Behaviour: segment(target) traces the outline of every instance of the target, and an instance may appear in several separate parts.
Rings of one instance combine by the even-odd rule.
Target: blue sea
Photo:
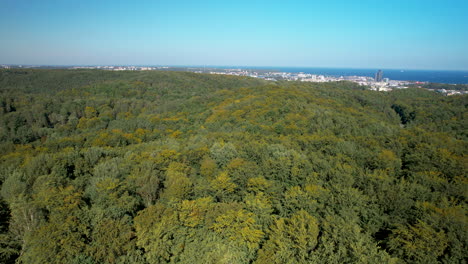
[[[394,69],[382,69],[383,73],[383,78],[388,78],[391,80],[416,81],[438,83],[461,84],[468,84],[468,71],[456,71],[434,70],[416,70]],[[338,68],[323,68],[289,67],[243,67],[231,66],[231,68],[257,69],[272,70],[283,72],[289,72],[296,73],[300,72],[330,76],[365,76],[374,77],[376,72],[380,69],[360,69]],[[230,68],[228,67],[218,67],[221,68]]]

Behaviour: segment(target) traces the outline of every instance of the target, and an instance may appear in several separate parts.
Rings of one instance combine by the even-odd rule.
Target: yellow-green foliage
[[[465,263],[467,239],[467,166],[466,95],[446,97],[423,89],[403,89],[385,93],[371,91],[349,82],[318,83],[270,81],[250,78],[163,71],[115,71],[8,69],[0,72],[0,263],[244,263]]]
[[[188,169],[184,164],[175,162],[171,162],[169,166],[166,171],[165,189],[162,194],[162,198],[169,200],[178,200],[182,199],[187,196],[191,189],[192,184],[191,180],[187,177]]]
[[[448,244],[447,238],[444,231],[437,231],[433,228],[424,222],[419,220],[417,224],[406,227],[402,226],[394,230],[390,242],[390,249],[394,251],[396,255],[404,259],[406,259],[415,263],[438,263],[438,257],[442,255]]]
[[[254,249],[258,247],[258,244],[264,235],[263,231],[259,230],[253,218],[253,214],[245,211],[245,210],[231,210],[217,217],[215,223],[210,227],[215,231],[225,237],[242,245],[246,245],[250,249]]]
[[[319,233],[319,227],[316,219],[303,210],[296,213],[289,218],[280,218],[271,226],[267,236],[269,236],[263,247],[259,252],[257,263],[309,263],[314,250],[317,245],[317,240]]]
[[[211,181],[211,186],[214,191],[218,193],[225,194],[233,193],[236,187],[236,184],[232,182],[231,178],[229,177],[227,172],[224,171],[219,174],[216,178]]]
[[[185,200],[181,202],[179,210],[180,209],[179,218],[182,224],[189,227],[197,227],[205,225],[205,218],[208,211],[213,209],[212,197],[205,197],[207,198],[202,198],[195,200]]]

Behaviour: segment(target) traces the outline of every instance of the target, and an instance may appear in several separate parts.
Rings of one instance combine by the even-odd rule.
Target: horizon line
[[[322,69],[343,69],[366,70],[400,70],[423,71],[453,71],[468,72],[468,69],[449,69],[427,68],[407,68],[385,67],[354,67],[332,66],[271,66],[263,65],[259,66],[247,65],[209,65],[197,64],[199,65],[191,64],[186,65],[178,64],[173,65],[169,64],[30,64],[8,63],[0,63],[0,65],[15,66],[34,66],[38,67],[40,66],[47,67],[45,66],[54,67],[87,66],[133,66],[137,67],[141,66],[146,67],[167,67],[180,68],[195,67],[200,68],[207,67],[218,68],[222,67],[243,68],[254,68],[258,69],[265,68],[299,68]]]

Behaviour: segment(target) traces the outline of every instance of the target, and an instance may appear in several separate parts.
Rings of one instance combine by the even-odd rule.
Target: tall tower
[[[383,74],[382,70],[378,70],[376,74],[375,75],[375,81],[378,82],[382,82],[383,78]]]

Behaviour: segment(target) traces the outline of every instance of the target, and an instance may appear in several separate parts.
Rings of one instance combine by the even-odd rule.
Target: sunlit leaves
[[[177,200],[182,199],[188,195],[191,189],[192,184],[191,179],[187,177],[188,169],[184,164],[180,163],[173,162],[169,166],[166,171],[166,179],[164,184],[165,188],[162,194],[162,198],[169,200]]]
[[[253,214],[245,211],[246,210],[239,210],[237,211],[231,210],[216,218],[216,222],[210,228],[219,233],[223,236],[242,245],[246,245],[250,249],[258,248],[258,244],[262,238],[264,234],[257,226],[253,218]]]
[[[263,247],[259,252],[259,256],[256,263],[306,263],[310,261],[310,257],[317,244],[317,239],[319,232],[318,223],[316,219],[303,210],[301,210],[292,215],[291,218],[281,218],[275,221],[268,233],[268,239]]]
[[[83,203],[81,199],[82,194],[76,191],[70,186],[65,188],[53,189],[48,192],[39,193],[40,206],[45,207],[48,211],[48,221],[41,224],[26,235],[28,239],[24,246],[24,254],[20,257],[21,261],[29,263],[57,263],[70,262],[73,257],[83,252],[86,246],[85,238],[88,233],[88,229],[82,213],[80,209]]]
[[[198,227],[204,225],[205,218],[208,211],[213,209],[212,198],[206,197],[207,198],[202,198],[195,200],[190,200],[192,201],[186,200],[182,201],[179,208],[180,212],[179,214],[179,218],[182,224],[188,227]]]
[[[237,186],[232,180],[228,173],[224,171],[219,174],[216,178],[211,181],[211,187],[213,191],[219,199],[223,199],[227,197],[230,194],[234,192],[234,191]]]
[[[390,248],[396,255],[400,257],[416,263],[437,263],[437,257],[441,256],[447,245],[447,239],[445,233],[442,231],[438,231],[424,222],[419,220],[416,225],[406,226],[402,226],[394,230],[389,243]]]
[[[168,262],[170,259],[172,251],[171,248],[176,246],[173,240],[173,234],[178,227],[173,223],[177,223],[177,215],[174,210],[161,204],[157,204],[139,212],[138,217],[135,217],[135,224],[136,234],[138,238],[137,241],[137,245],[143,248],[146,252],[146,260],[153,263]]]

